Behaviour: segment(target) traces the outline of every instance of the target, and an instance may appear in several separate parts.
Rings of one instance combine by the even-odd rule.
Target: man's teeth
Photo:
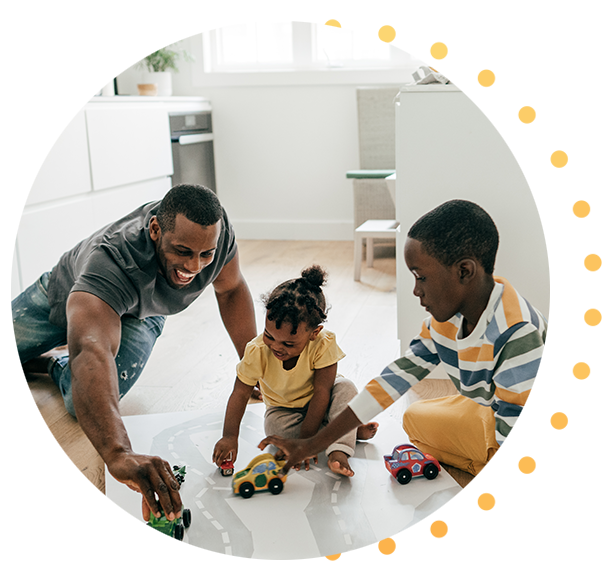
[[[176,270],[177,277],[181,280],[184,281],[192,279],[195,275],[194,273],[190,274],[191,273],[186,273],[179,270]]]

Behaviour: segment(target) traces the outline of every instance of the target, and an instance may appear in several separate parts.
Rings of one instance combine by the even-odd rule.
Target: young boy
[[[525,403],[538,370],[546,335],[547,321],[505,279],[492,276],[499,240],[497,229],[491,217],[475,203],[461,200],[454,200],[442,204],[419,219],[409,230],[405,248],[405,262],[415,277],[414,293],[430,316],[424,321],[420,335],[413,340],[404,356],[391,364],[349,403],[348,408],[326,427],[309,439],[288,441],[272,436],[261,441],[260,448],[272,443],[288,455],[285,469],[317,453],[331,440],[377,415],[430,373],[437,365],[442,364],[460,394],[454,396],[416,402],[410,405],[403,418],[403,426],[413,444],[443,462],[476,475],[492,457],[511,430]]]

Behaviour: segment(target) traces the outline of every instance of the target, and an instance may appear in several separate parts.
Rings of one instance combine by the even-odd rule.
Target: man
[[[166,316],[183,310],[198,297],[209,284],[213,284],[222,320],[240,357],[248,341],[257,336],[252,298],[241,273],[233,229],[216,195],[208,188],[196,185],[179,185],[172,188],[161,201],[151,202],[95,233],[64,254],[50,273],[46,273],[12,302],[14,329],[20,358],[25,371],[46,371],[60,388],[66,408],[75,417],[115,478],[143,495],[143,517],[148,521],[151,509],[159,518],[161,508],[170,520],[180,515],[181,507],[179,486],[168,464],[160,458],[134,453],[119,412],[119,401],[137,380],[163,327]],[[69,356],[43,356],[52,349],[67,343]]]

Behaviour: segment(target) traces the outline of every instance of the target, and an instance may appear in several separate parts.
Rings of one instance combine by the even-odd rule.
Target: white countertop
[[[163,109],[169,112],[196,112],[211,111],[212,109],[210,100],[206,97],[190,96],[96,96],[91,99],[84,108],[96,107],[94,108],[146,108]]]

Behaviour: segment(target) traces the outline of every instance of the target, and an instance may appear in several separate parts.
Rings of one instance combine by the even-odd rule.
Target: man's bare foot
[[[21,366],[25,374],[35,373],[36,374],[47,374],[49,361],[52,359],[68,355],[67,347],[57,347],[59,348],[53,349],[42,355],[28,361]]]
[[[354,473],[350,466],[349,467],[348,456],[344,452],[340,451],[334,451],[329,454],[328,459],[328,466],[331,471],[340,475],[343,475],[349,477],[353,477]]]
[[[357,429],[357,440],[368,440],[374,437],[376,433],[379,426],[378,422],[369,422],[369,423],[361,425]]]

